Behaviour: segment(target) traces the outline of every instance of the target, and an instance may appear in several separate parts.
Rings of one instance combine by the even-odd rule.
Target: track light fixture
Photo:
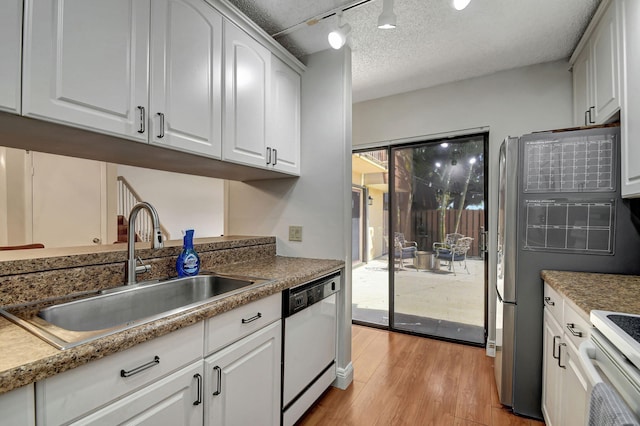
[[[378,29],[392,29],[396,28],[396,16],[393,10],[393,0],[383,0],[383,10],[378,20]]]
[[[338,27],[333,31],[329,33],[328,38],[329,43],[332,48],[337,50],[341,48],[346,43],[347,37],[351,30],[351,26],[348,24],[342,24],[342,12],[336,13],[338,23]]]
[[[459,11],[465,9],[469,4],[471,0],[453,0],[452,3],[454,8]]]

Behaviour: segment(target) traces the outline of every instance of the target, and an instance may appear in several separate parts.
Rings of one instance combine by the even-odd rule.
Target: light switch
[[[289,226],[289,241],[294,241],[301,242],[302,240],[302,226]]]

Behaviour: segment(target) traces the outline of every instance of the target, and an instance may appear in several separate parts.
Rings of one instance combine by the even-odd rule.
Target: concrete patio
[[[432,319],[438,322],[447,322],[457,325],[467,325],[473,328],[484,327],[485,288],[484,279],[484,261],[480,259],[467,259],[468,272],[457,262],[456,267],[456,275],[448,270],[445,263],[437,270],[417,270],[410,261],[405,261],[404,269],[395,271],[395,301],[396,323],[400,320],[410,321],[407,326],[416,326],[420,323],[425,327],[426,319]],[[388,263],[386,256],[364,264],[353,267],[353,316],[354,320],[369,321],[383,325],[388,325],[388,284],[389,278]]]

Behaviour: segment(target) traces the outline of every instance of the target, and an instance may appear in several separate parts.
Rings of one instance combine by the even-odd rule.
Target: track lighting
[[[342,25],[342,12],[335,13],[338,21],[338,25],[337,29],[329,33],[328,38],[329,43],[332,48],[337,50],[341,48],[346,42],[348,34],[351,30],[351,25],[347,24]]]
[[[393,10],[393,0],[384,0],[383,5],[383,10],[378,20],[378,29],[392,29],[396,28],[396,16]]]
[[[454,8],[459,11],[464,9],[469,5],[470,1],[471,0],[453,0],[452,3]]]

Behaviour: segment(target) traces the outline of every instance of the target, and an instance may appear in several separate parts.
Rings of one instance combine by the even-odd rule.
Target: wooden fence
[[[468,257],[481,257],[482,232],[485,225],[485,214],[484,210],[463,210],[460,219],[460,224],[456,232],[455,226],[458,210],[446,210],[444,219],[445,223],[445,233],[452,233],[457,232],[473,239],[472,247],[468,253]],[[412,217],[412,224],[411,228],[415,233],[411,238],[418,242],[419,250],[430,251],[434,242],[441,241],[444,237],[439,235],[440,210],[427,210],[423,211],[414,211]]]

